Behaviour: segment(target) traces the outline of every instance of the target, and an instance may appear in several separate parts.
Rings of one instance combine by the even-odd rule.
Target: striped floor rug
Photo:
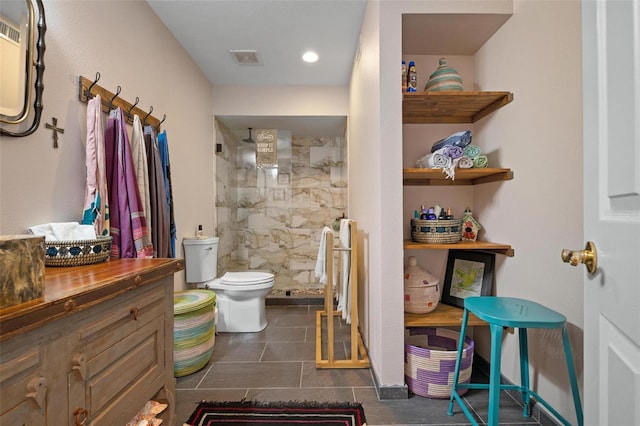
[[[314,402],[265,402],[247,401],[225,402],[206,402],[202,401],[198,406],[184,426],[205,426],[209,425],[222,426],[230,426],[249,425],[253,426],[264,425],[272,426],[294,424],[298,426],[366,426],[364,411],[360,403],[354,403],[332,402],[328,403]]]

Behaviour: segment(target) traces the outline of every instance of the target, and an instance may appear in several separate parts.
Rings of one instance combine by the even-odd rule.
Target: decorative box
[[[415,256],[410,256],[408,260],[408,265],[405,269],[404,280],[404,311],[409,313],[420,314],[429,313],[436,309],[440,299],[440,293],[439,280],[430,273],[419,266]]]
[[[44,237],[27,235],[0,236],[0,309],[39,299],[44,295],[45,280],[44,276],[45,268],[44,257],[45,259]]]

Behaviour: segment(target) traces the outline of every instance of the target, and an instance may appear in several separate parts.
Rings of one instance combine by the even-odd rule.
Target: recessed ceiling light
[[[306,62],[312,63],[317,61],[319,57],[318,58],[318,54],[312,51],[308,51],[303,54],[302,59]]]

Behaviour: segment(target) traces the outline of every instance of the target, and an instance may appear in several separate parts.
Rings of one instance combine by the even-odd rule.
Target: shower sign
[[[256,163],[258,167],[277,167],[277,129],[258,129],[256,132]]]
[[[256,165],[259,167],[278,167],[278,131],[275,129],[258,129],[256,132]]]

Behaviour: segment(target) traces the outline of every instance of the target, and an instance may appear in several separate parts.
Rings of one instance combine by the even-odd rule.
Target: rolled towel
[[[463,156],[463,149],[460,147],[453,145],[449,145],[444,147],[440,150],[442,154],[447,156],[453,159],[455,159],[459,158]]]
[[[472,159],[473,159],[480,155],[482,153],[481,152],[480,148],[476,145],[471,144],[464,147],[463,151],[464,155]]]
[[[431,152],[435,152],[444,147],[450,145],[457,146],[463,148],[470,144],[472,139],[472,134],[470,130],[458,132],[451,135],[436,142],[432,145]]]
[[[488,165],[488,158],[484,155],[479,155],[473,159],[473,167],[476,168],[486,168]]]
[[[461,157],[454,160],[455,163],[457,168],[465,169],[472,168],[473,166],[473,160],[466,156]]]
[[[452,159],[445,155],[440,152],[434,152],[436,153],[431,153],[424,156],[417,161],[416,166],[420,168],[442,168],[442,169],[451,167],[452,163]]]

